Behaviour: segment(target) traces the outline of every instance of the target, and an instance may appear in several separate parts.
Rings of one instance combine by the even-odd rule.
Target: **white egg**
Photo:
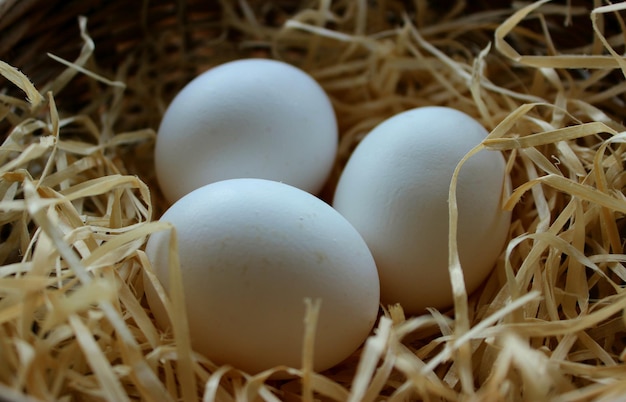
[[[379,302],[379,279],[373,258],[361,236],[336,210],[313,195],[286,184],[262,179],[232,179],[203,186],[180,199],[160,219],[171,222],[177,230],[181,270],[192,345],[199,352],[219,364],[229,364],[253,374],[280,364],[300,368],[304,333],[305,298],[321,300],[314,350],[314,366],[316,370],[324,370],[340,362],[356,350],[369,334],[377,317]],[[170,231],[154,233],[148,240],[146,252],[160,281],[169,290],[168,246]],[[159,324],[165,328],[169,320],[153,290],[147,288],[147,295],[149,304]]]
[[[231,178],[263,178],[284,182],[315,194],[321,189],[333,165],[337,147],[337,123],[331,102],[319,84],[302,70],[283,62],[264,59],[245,59],[226,63],[210,69],[187,84],[167,108],[158,131],[155,153],[155,164],[158,181],[166,198],[173,202],[189,192],[208,183]]]
[[[364,238],[377,262],[381,284],[381,299],[384,304],[400,303],[407,313],[414,314],[422,313],[426,307],[447,308],[453,301],[448,269],[448,193],[454,169],[465,154],[483,140],[488,133],[476,120],[458,110],[442,107],[422,107],[398,114],[381,123],[370,132],[355,149],[341,175],[332,205],[351,222]],[[473,292],[492,270],[507,237],[510,224],[510,213],[501,209],[502,196],[508,189],[504,158],[500,152],[483,150],[471,157],[463,166],[458,178],[457,199],[459,213],[457,242],[467,290]]]

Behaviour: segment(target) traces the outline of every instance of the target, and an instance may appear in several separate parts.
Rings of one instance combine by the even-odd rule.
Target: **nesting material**
[[[426,1],[389,1],[336,1],[304,2],[308,7],[250,1],[224,2],[202,15],[212,20],[207,26],[189,17],[184,24],[141,25],[150,32],[145,41],[114,44],[128,56],[113,71],[99,68],[93,52],[100,44],[89,37],[90,18],[75,18],[83,48],[73,60],[51,55],[61,72],[52,79],[32,84],[27,63],[0,62],[0,130],[0,393],[14,400],[305,401],[506,400],[609,401],[626,394],[626,256],[624,252],[626,200],[626,131],[623,125],[626,90],[624,3],[588,8],[540,1],[504,9],[464,11],[464,2],[452,2],[443,10],[431,9]],[[171,227],[156,220],[166,206],[152,174],[152,153],[159,117],[175,93],[195,74],[223,61],[248,56],[270,57],[291,62],[311,73],[331,96],[338,116],[341,138],[336,165],[322,197],[328,198],[353,147],[373,126],[395,113],[420,105],[446,105],[473,115],[491,132],[479,147],[505,153],[514,191],[501,205],[514,213],[506,248],[492,274],[477,293],[466,295],[455,243],[456,211],[454,180],[450,190],[450,270],[455,298],[454,309],[408,318],[399,306],[384,306],[374,332],[354,355],[328,372],[316,373],[311,368],[319,300],[307,300],[302,367],[280,367],[252,376],[227,366],[217,366],[191,350],[176,257],[172,261],[170,298],[160,293],[175,325],[170,333],[157,328],[144,300],[144,276],[159,288],[143,249],[148,235]],[[177,10],[146,6],[144,10],[174,21],[186,10],[181,1]],[[11,41],[33,27],[15,23]],[[275,371],[287,371],[293,378],[280,381],[269,378]],[[18,6],[9,1],[0,14]]]

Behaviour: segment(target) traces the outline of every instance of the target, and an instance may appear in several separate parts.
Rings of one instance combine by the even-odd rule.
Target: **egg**
[[[337,122],[331,102],[321,86],[310,76],[300,69],[281,61],[265,59],[243,59],[222,64],[202,73],[186,85],[176,96],[166,110],[159,127],[155,148],[155,169],[159,185],[166,199],[173,202],[194,189],[213,182],[233,178],[262,178],[283,182],[315,194],[321,189],[333,165],[338,143]]]
[[[368,336],[377,318],[379,303],[379,278],[372,255],[359,233],[332,207],[309,193],[286,184],[263,179],[243,178],[216,182],[199,188],[182,197],[167,210],[160,220],[170,222],[177,231],[181,274],[191,342],[195,350],[218,364],[228,364],[253,374],[280,365],[300,368],[305,326],[306,298],[321,301],[314,346],[314,368],[319,371],[332,367],[353,353]],[[145,252],[165,290],[169,292],[169,230],[150,235]],[[147,288],[147,299],[158,323],[164,330],[170,324],[154,288]]]
[[[381,301],[385,304],[399,303],[408,314],[421,314],[428,306],[440,309],[449,307],[453,300],[448,268],[448,193],[454,169],[463,157],[487,136],[485,128],[470,116],[452,108],[431,106],[417,108],[400,113],[382,122],[366,135],[352,153],[339,179],[332,204],[362,235],[374,256],[379,272],[381,284]],[[472,292],[483,282],[493,268],[507,238],[511,217],[510,212],[501,209],[501,199],[509,190],[509,179],[505,170],[505,160],[501,152],[481,150],[464,163],[459,174],[457,186],[458,224],[457,242],[467,291]]]

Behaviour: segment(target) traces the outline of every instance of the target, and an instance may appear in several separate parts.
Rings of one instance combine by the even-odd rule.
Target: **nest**
[[[15,401],[58,400],[258,401],[553,400],[559,401],[616,400],[626,393],[626,257],[624,253],[626,200],[626,131],[623,124],[626,95],[625,3],[539,1],[528,3],[441,1],[255,1],[149,1],[139,2],[0,0],[0,75],[0,257],[0,395]],[[156,327],[144,299],[144,272],[152,272],[143,250],[148,235],[168,227],[157,219],[167,206],[153,177],[153,146],[160,118],[176,92],[200,72],[225,61],[246,57],[272,57],[299,66],[317,79],[331,97],[337,113],[341,136],[336,166],[321,197],[328,200],[350,152],[374,125],[403,110],[424,105],[445,105],[471,114],[491,132],[481,147],[504,153],[514,190],[503,206],[514,212],[508,242],[490,276],[478,291],[469,296],[457,282],[453,309],[408,318],[399,306],[383,306],[375,330],[354,355],[333,369],[318,374],[310,369],[310,348],[304,348],[302,367],[279,368],[255,375],[217,365],[192,351],[184,324],[165,332]],[[309,305],[304,336],[309,346],[314,333],[315,303]],[[184,316],[181,292],[172,292],[169,308]],[[272,380],[274,370],[289,370],[291,380]],[[450,211],[456,209],[452,185]]]

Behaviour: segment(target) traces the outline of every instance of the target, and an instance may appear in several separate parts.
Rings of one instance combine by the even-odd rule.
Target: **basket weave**
[[[626,259],[624,255],[626,198],[624,105],[626,101],[624,3],[602,8],[601,2],[536,2],[527,9],[511,2],[413,1],[184,1],[146,0],[141,2],[0,0],[0,71],[7,79],[0,79],[0,351],[0,400],[216,400],[220,401],[299,400],[403,401],[408,400],[618,400],[626,394]],[[484,147],[505,153],[515,191],[504,207],[514,210],[509,244],[487,282],[473,295],[458,294],[452,310],[406,318],[399,306],[384,306],[375,332],[353,356],[327,373],[313,373],[306,367],[292,368],[293,379],[278,381],[218,366],[191,351],[183,331],[164,332],[155,327],[143,297],[143,273],[149,265],[142,251],[147,235],[165,227],[156,220],[167,206],[156,183],[152,166],[153,141],[163,112],[176,93],[197,74],[225,61],[247,57],[278,57],[309,71],[329,93],[337,112],[341,137],[336,166],[321,197],[329,201],[341,170],[355,145],[380,121],[403,110],[422,105],[447,105],[471,114],[492,132]]]

